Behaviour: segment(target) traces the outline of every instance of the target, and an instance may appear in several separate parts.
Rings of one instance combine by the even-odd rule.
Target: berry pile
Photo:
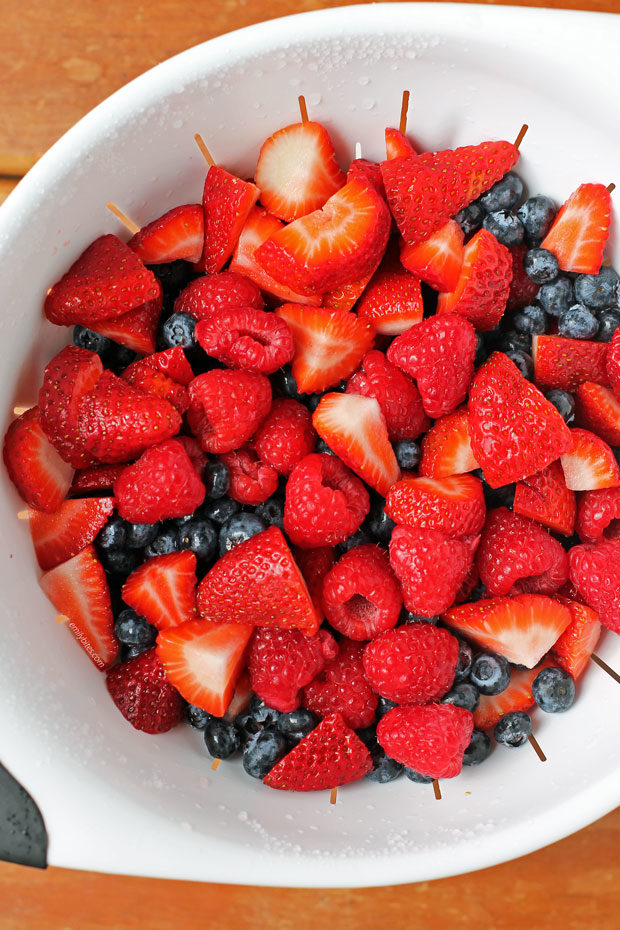
[[[306,120],[273,133],[261,148],[253,183],[210,166],[201,204],[181,205],[146,225],[127,243],[110,234],[96,239],[47,293],[44,309],[50,323],[73,327],[73,340],[45,368],[38,403],[10,424],[4,443],[5,467],[27,506],[42,588],[97,668],[105,672],[109,696],[137,730],[161,734],[186,719],[218,760],[240,754],[247,774],[274,788],[303,791],[331,788],[365,777],[383,783],[403,774],[416,783],[451,777],[487,758],[494,743],[520,747],[532,733],[531,707],[554,713],[568,710],[603,626],[620,633],[620,281],[603,259],[611,220],[610,192],[601,184],[583,183],[559,210],[546,195],[524,198],[515,145],[497,141],[419,155],[400,131],[386,129],[387,159],[380,164],[357,158],[343,173],[326,129]]]

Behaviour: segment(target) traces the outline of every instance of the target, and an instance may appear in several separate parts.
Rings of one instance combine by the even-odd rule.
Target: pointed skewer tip
[[[528,738],[529,741],[536,753],[541,762],[547,761],[547,758],[545,754],[533,734],[531,734]]]
[[[338,788],[336,787],[335,787],[331,789],[330,796],[330,804],[332,805],[336,804]]]
[[[213,762],[212,761],[211,770],[216,771],[220,764],[221,760],[220,758],[215,758]]]
[[[199,133],[194,134],[194,139],[200,150],[203,156],[209,167],[213,167],[216,164],[211,154],[202,137]]]
[[[400,119],[399,130],[402,134],[406,133],[409,102],[410,96],[410,90],[404,90],[402,96],[401,110]]]
[[[441,800],[442,796],[440,787],[438,779],[434,779],[432,783],[434,792],[435,800]]]
[[[514,146],[518,151],[520,146],[520,145],[528,129],[528,124],[523,124],[519,132],[515,141]]]
[[[298,101],[302,122],[305,125],[309,120],[306,102],[304,94],[298,97]]]
[[[597,655],[593,653],[591,656],[591,660],[610,676],[614,680],[620,685],[620,675],[613,669],[603,660]]]
[[[111,201],[106,203],[107,208],[134,236],[141,229],[138,225],[112,202]]]

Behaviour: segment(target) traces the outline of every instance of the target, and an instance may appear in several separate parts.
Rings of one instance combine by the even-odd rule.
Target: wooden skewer
[[[434,779],[432,783],[434,792],[435,800],[441,800],[442,796],[440,787],[438,779]]]
[[[140,227],[132,220],[112,202],[107,202],[106,206],[117,219],[133,234],[135,234],[139,231]]]
[[[61,623],[66,623],[69,619],[66,615],[60,614],[56,616],[56,622],[60,624]]]
[[[404,90],[402,96],[399,130],[403,135],[406,133],[409,102],[410,94],[409,90]]]
[[[197,132],[194,136],[195,141],[199,148],[208,165],[212,168],[215,164],[215,162],[201,135]]]
[[[298,97],[298,102],[302,120],[302,123],[305,125],[309,120],[306,102],[304,94]]]
[[[518,150],[523,139],[528,129],[528,124],[523,124],[518,134],[514,144],[515,148]]]
[[[330,803],[331,805],[335,805],[337,800],[337,795],[338,789],[339,788],[335,787],[331,789],[330,796]]]
[[[539,758],[541,762],[547,761],[547,758],[539,744],[532,733],[528,738],[529,741]]]
[[[17,513],[17,518],[20,520],[25,520],[29,519],[30,513],[28,510],[22,510]]]
[[[356,142],[355,147],[355,160],[361,159],[362,157],[362,150],[360,142]]]
[[[215,758],[213,762],[212,761],[211,770],[216,771],[220,764],[221,760],[220,758]]]
[[[611,182],[607,187],[607,191],[610,193],[611,193],[615,190],[616,186],[615,183]]]
[[[26,412],[30,409],[32,409],[30,407],[20,406],[16,406],[13,408],[13,412],[16,416],[20,416]]]
[[[596,654],[592,654],[590,658],[604,671],[613,679],[620,685],[620,675],[614,670],[603,660],[598,656]]]

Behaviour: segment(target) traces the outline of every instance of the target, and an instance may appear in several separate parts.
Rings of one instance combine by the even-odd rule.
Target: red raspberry
[[[435,418],[452,412],[465,399],[474,371],[474,360],[477,342],[474,328],[470,322],[455,312],[441,316],[433,316],[412,327],[392,342],[387,353],[388,359],[416,379],[417,386],[422,398],[424,409],[428,416]]]
[[[312,424],[312,417],[307,408],[299,402],[291,399],[275,399],[270,412],[254,438],[254,446],[261,460],[274,468],[281,474],[288,475],[294,466],[303,458],[314,451],[316,440],[316,434]]]
[[[271,387],[269,381],[264,375],[246,372],[215,369],[198,376],[189,384],[190,406],[187,412],[187,420],[190,428],[197,437],[205,451],[213,453],[226,452],[240,447],[254,434],[269,412],[271,405]]]
[[[249,672],[252,689],[268,706],[283,712],[289,712],[299,707],[301,699],[300,689],[311,682],[316,675],[320,673],[326,663],[337,655],[338,647],[331,634],[323,630],[310,637],[297,630],[258,628],[253,633],[249,649]]]
[[[335,456],[327,454],[311,454],[300,461],[291,472],[286,489],[284,528],[291,541],[300,548],[312,548],[337,544],[344,541],[358,529],[369,511],[370,503],[368,492],[360,480]]]
[[[247,445],[238,449],[222,454],[219,459],[228,467],[230,479],[229,497],[245,505],[256,505],[266,501],[278,488],[278,475],[274,468],[261,462],[253,448]]]
[[[172,438],[146,450],[134,464],[128,465],[114,483],[114,493],[119,516],[133,523],[155,523],[161,520],[191,515],[204,502],[205,488],[181,442]]]
[[[406,610],[425,616],[433,616],[444,612],[452,606],[458,593],[470,570],[473,558],[472,546],[463,540],[451,539],[439,530],[431,529],[416,529],[405,526],[397,526],[392,533],[390,544],[390,563],[401,584]]]
[[[216,274],[195,279],[180,293],[175,302],[174,312],[186,312],[199,321],[207,319],[218,310],[241,306],[246,307],[250,306],[260,310],[265,306],[260,289],[253,281],[233,271],[224,271]]]
[[[470,743],[473,730],[473,714],[463,708],[448,704],[432,704],[424,706],[391,708],[378,724],[377,735],[379,743],[390,757],[421,774],[434,779],[455,777],[461,771],[464,753]]]
[[[479,546],[477,559],[480,576],[490,595],[499,596],[520,593],[552,594],[558,591],[568,578],[568,561],[566,553],[560,543],[549,534],[545,528],[529,519],[502,507],[489,513]]]
[[[620,328],[614,334],[608,349],[606,362],[607,374],[610,385],[616,397],[620,399]]]
[[[587,544],[574,547],[569,551],[570,577],[580,596],[587,604],[599,613],[600,620],[610,629],[620,634],[620,539],[602,541],[596,544]]]
[[[347,725],[353,728],[367,727],[374,722],[378,698],[365,678],[362,658],[363,654],[363,645],[344,638],[340,643],[340,652],[334,659],[327,663],[323,670],[304,690],[302,698],[302,705],[323,718],[332,713],[340,713]]]
[[[128,661],[113,667],[106,674],[106,686],[115,704],[122,714],[136,729],[152,734],[166,732],[179,723],[183,715],[183,701],[179,693],[167,680],[165,672],[153,648]]]
[[[576,530],[582,542],[595,542],[602,538],[609,539],[615,539],[620,538],[620,487],[587,491],[581,497],[578,507],[576,526]]]
[[[509,309],[520,309],[533,302],[540,287],[532,281],[525,271],[523,261],[528,248],[527,244],[519,244],[508,249],[512,256],[512,278],[506,306]]]
[[[193,465],[199,477],[202,479],[208,460],[208,456],[202,449],[199,442],[194,437],[182,435],[178,435],[176,438],[183,446]]]
[[[382,696],[398,703],[423,703],[439,699],[446,693],[453,683],[459,652],[458,640],[445,629],[426,623],[413,623],[385,632],[367,645],[364,650],[364,668],[366,676],[375,691]]]
[[[207,354],[218,359],[231,368],[257,373],[271,374],[293,359],[294,343],[292,333],[285,321],[272,312],[267,312],[250,307],[231,307],[219,310],[196,325],[195,338]]]
[[[362,361],[362,369],[349,379],[346,392],[376,398],[386,421],[390,440],[395,441],[417,438],[421,433],[429,428],[430,424],[424,412],[420,395],[412,379],[389,361],[381,351],[373,350],[365,355]]]
[[[420,477],[407,478],[392,485],[387,495],[385,511],[394,522],[417,528],[437,529],[452,537],[479,534],[485,524],[486,506],[481,482],[472,475],[458,475],[440,479]]]
[[[402,597],[398,583],[390,566],[387,552],[372,544],[356,546],[347,552],[326,576],[323,587],[323,602],[326,616],[330,624],[339,632],[353,640],[359,641],[368,640],[396,625],[402,605]]]
[[[307,550],[296,548],[293,554],[296,562],[303,576],[312,600],[319,616],[323,619],[325,615],[323,600],[323,586],[324,578],[333,566],[335,559],[334,549],[330,547],[320,547]]]

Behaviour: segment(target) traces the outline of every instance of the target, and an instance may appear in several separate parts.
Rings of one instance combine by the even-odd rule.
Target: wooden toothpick
[[[298,97],[298,102],[301,115],[302,123],[306,124],[309,120],[306,102],[304,94]]]
[[[211,768],[214,771],[216,771],[220,764],[221,760],[220,758],[215,758],[212,763]]]
[[[615,183],[611,182],[607,187],[607,191],[610,193],[611,193],[615,190],[616,186]]]
[[[330,796],[330,803],[331,805],[335,805],[337,800],[337,795],[338,789],[339,788],[335,787],[331,789]]]
[[[598,656],[596,654],[592,654],[590,658],[596,664],[604,671],[613,679],[620,685],[620,675],[613,669],[603,660]]]
[[[15,406],[13,409],[13,413],[18,417],[22,415],[30,409],[32,409],[30,407],[20,406]]]
[[[514,145],[517,150],[518,150],[522,141],[528,129],[528,124],[523,124],[516,138]]]
[[[528,738],[529,741],[539,758],[543,762],[548,760],[546,756],[533,734],[531,734]]]
[[[410,90],[404,90],[402,96],[401,110],[400,119],[399,130],[403,135],[406,133],[408,112],[410,94]]]
[[[432,783],[434,792],[435,800],[441,800],[442,796],[440,787],[438,779],[434,779]]]
[[[111,201],[106,203],[106,206],[115,217],[134,235],[139,231],[140,227],[132,220],[118,207]]]
[[[30,513],[28,510],[22,510],[17,513],[17,518],[20,520],[25,520],[29,519]]]
[[[194,134],[194,138],[205,160],[210,167],[214,167],[215,162],[202,137],[199,133]]]

